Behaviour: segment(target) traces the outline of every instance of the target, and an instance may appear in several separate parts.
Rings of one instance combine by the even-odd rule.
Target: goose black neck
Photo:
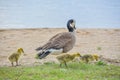
[[[68,29],[69,32],[73,32],[75,30],[73,28],[69,26]]]
[[[73,26],[72,28],[70,24],[74,22],[74,20],[72,19],[67,22],[67,27],[69,31],[69,32],[73,32],[74,30]]]

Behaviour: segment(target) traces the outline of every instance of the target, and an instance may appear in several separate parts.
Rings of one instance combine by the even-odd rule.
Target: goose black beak
[[[38,53],[39,60],[40,59],[44,58],[51,53],[50,52],[50,51],[49,51],[42,53]]]

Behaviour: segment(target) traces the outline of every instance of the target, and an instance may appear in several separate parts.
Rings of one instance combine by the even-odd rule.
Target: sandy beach
[[[39,59],[35,59],[35,55],[38,53],[34,50],[38,47],[44,44],[53,36],[58,33],[65,32],[67,31],[67,29],[59,28],[61,29],[55,28],[43,28],[39,29],[10,29],[4,30],[6,29],[0,29],[0,66],[11,66],[11,65],[7,58],[10,54],[16,51],[18,47],[19,49],[21,46],[24,50],[26,55],[21,57],[20,61],[19,61],[21,65],[30,65],[43,64],[44,62],[51,61],[55,62],[55,57],[54,55],[50,55],[46,57],[47,58],[41,60]],[[111,63],[115,64],[120,65],[120,29],[78,29],[76,32],[76,34],[77,40],[75,45],[73,49],[67,53],[79,52],[82,54],[94,54],[103,55],[103,57],[109,60],[111,60]]]

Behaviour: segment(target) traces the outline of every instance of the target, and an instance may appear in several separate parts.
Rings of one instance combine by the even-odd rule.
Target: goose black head
[[[73,32],[76,28],[75,27],[75,21],[73,19],[69,19],[71,20],[68,20],[67,25],[67,29],[68,27],[69,32]]]

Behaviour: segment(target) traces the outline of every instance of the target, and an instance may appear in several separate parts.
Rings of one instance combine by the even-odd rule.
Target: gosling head
[[[19,54],[23,53],[24,53],[24,52],[23,48],[19,48],[17,52],[21,53]]]
[[[99,56],[96,54],[91,55],[93,56],[94,60],[98,61]]]
[[[68,27],[69,32],[73,32],[76,28],[75,25],[75,21],[73,19],[69,19],[71,20],[68,20],[67,25],[67,29]]]

